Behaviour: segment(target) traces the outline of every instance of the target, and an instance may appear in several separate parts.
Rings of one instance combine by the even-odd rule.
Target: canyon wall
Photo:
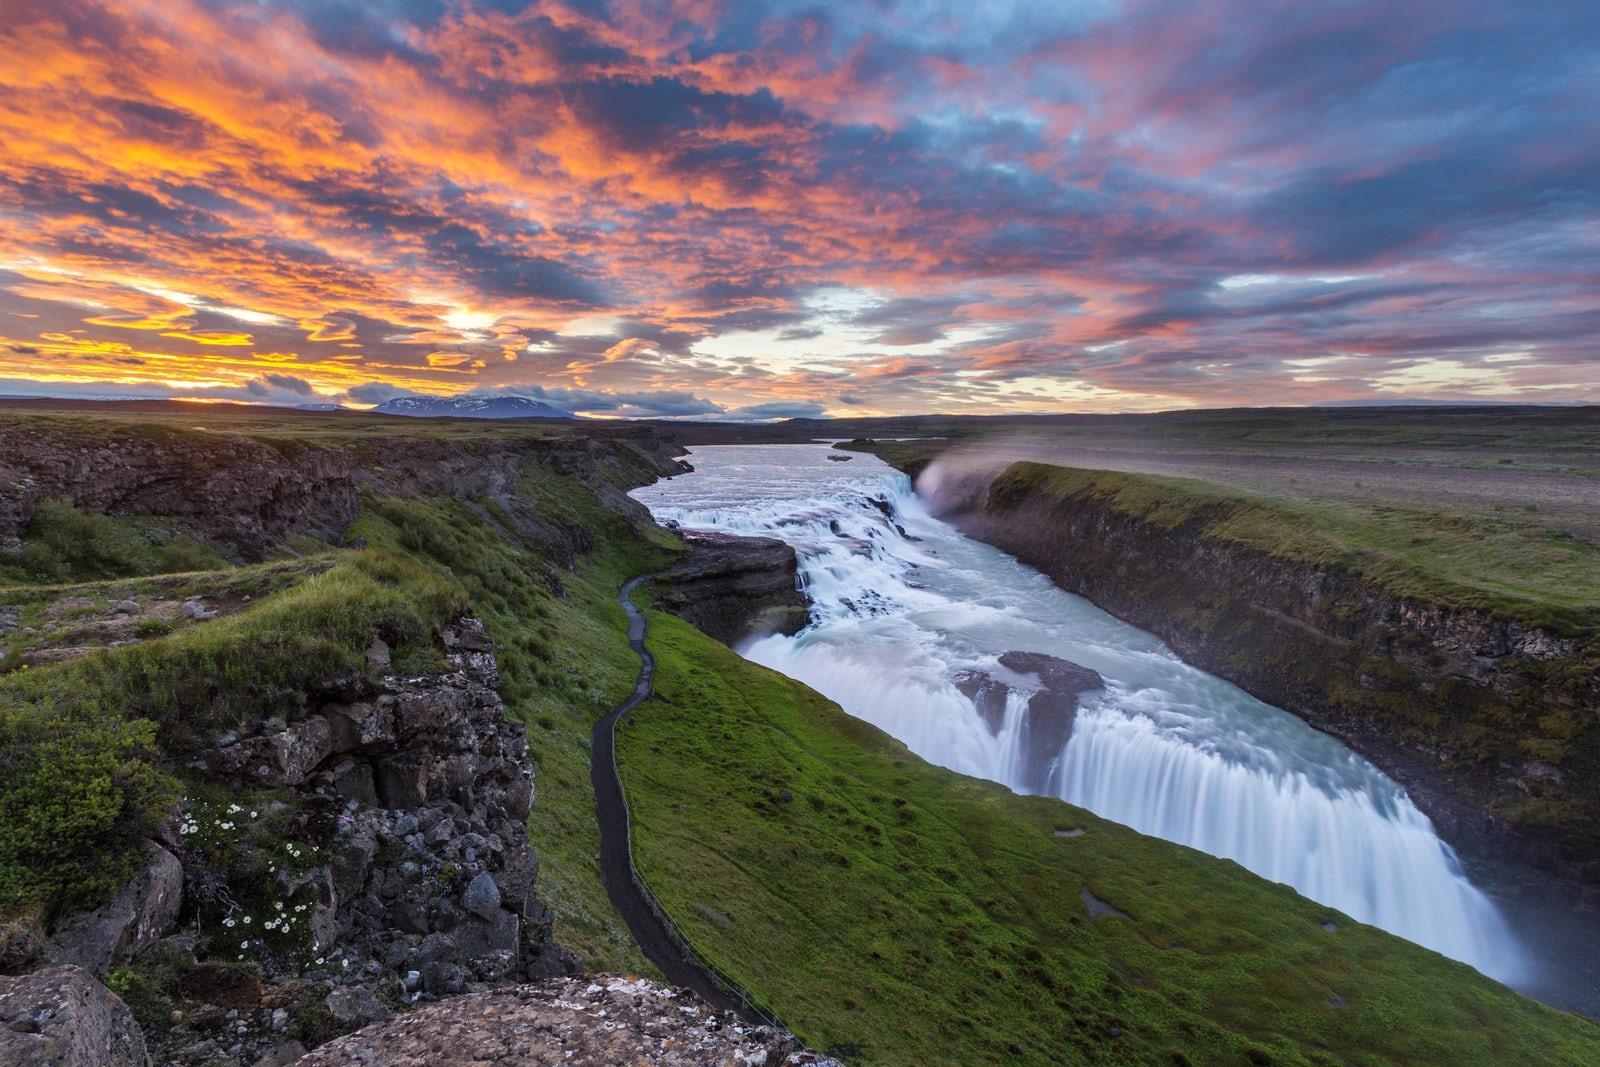
[[[932,509],[970,535],[994,545],[1047,573],[1059,586],[1156,635],[1189,661],[1339,737],[1404,785],[1447,840],[1470,851],[1485,850],[1600,880],[1600,649],[1593,637],[1560,633],[1491,613],[1396,594],[1370,578],[1347,569],[1309,564],[1206,533],[1214,517],[1201,510],[1173,526],[1121,510],[1105,492],[1057,490],[1043,465],[1022,462],[1002,469],[956,471],[914,453],[884,456],[914,477]]]

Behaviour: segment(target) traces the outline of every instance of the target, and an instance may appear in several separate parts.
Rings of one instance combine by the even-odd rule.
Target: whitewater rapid
[[[1008,649],[1044,652],[1094,668],[1106,679],[1104,691],[1085,694],[1070,737],[1049,775],[1049,793],[1134,829],[1225,857],[1332,907],[1461,961],[1505,982],[1524,975],[1525,955],[1491,900],[1470,882],[1454,855],[1400,786],[1336,740],[1181,660],[1154,637],[1055,587],[1042,573],[930,516],[905,476],[870,455],[832,462],[825,444],[697,447],[690,457],[696,471],[634,492],[658,519],[690,528],[781,538],[796,547],[812,623],[795,637],[767,636],[741,649],[742,655],[816,688],[854,715],[888,731],[928,761],[1021,790],[1020,729],[1028,694],[1013,690],[994,734],[955,684],[957,671],[978,669],[1018,684],[997,662]]]

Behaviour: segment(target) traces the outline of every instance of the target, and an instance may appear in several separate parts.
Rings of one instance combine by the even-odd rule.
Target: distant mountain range
[[[571,414],[545,402],[518,396],[477,396],[468,394],[454,397],[426,396],[404,396],[385,401],[374,409],[377,413],[417,417],[446,417],[494,419],[556,418],[573,419]]]

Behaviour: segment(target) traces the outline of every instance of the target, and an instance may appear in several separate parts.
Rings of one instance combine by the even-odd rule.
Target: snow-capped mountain
[[[378,413],[418,417],[449,417],[493,419],[552,418],[572,419],[571,414],[542,401],[518,396],[486,396],[469,394],[455,397],[425,396],[407,396],[393,398],[378,405],[374,410]]]

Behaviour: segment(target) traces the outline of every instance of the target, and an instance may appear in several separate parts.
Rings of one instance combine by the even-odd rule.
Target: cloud
[[[967,411],[1142,407],[1422,394],[1441,380],[1504,398],[1599,399],[1594,219],[1600,212],[1600,141],[1589,101],[1600,96],[1600,30],[1584,4],[1466,0],[1280,6],[1267,13],[1247,0],[875,5],[830,0],[798,5],[352,0],[266,4],[15,0],[0,18],[0,376],[67,388],[286,398],[543,388],[592,414],[738,418],[753,410]]]
[[[730,418],[754,420],[758,421],[800,418],[827,418],[827,412],[823,404],[811,402],[790,402],[776,401],[736,408],[727,413]]]
[[[51,381],[0,377],[0,396],[117,400],[137,399],[226,401],[273,406],[295,406],[320,400],[303,381],[282,376],[270,376],[250,381],[238,387],[207,386],[179,387],[158,383],[117,381],[113,380]]]
[[[350,387],[345,394],[348,399],[358,404],[375,406],[398,397],[420,395],[413,391],[400,388],[384,382],[367,382]]]
[[[314,391],[310,383],[302,379],[287,375],[279,374],[267,374],[251,385],[262,391],[276,391],[290,393],[305,397],[312,397]]]

